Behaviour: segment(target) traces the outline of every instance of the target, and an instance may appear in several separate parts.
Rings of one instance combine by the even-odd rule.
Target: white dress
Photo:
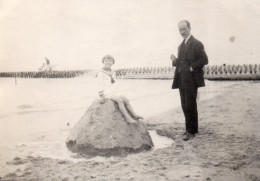
[[[103,70],[102,70],[97,74],[98,88],[98,93],[104,92],[103,93],[103,94],[105,98],[109,98],[109,100],[112,95],[118,95],[115,81],[116,77],[116,72],[110,72]]]

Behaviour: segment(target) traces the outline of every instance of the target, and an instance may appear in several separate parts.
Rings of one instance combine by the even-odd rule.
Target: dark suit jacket
[[[191,73],[193,76],[195,80],[197,87],[201,87],[205,86],[204,79],[204,74],[203,69],[204,65],[208,64],[208,58],[204,50],[204,46],[203,45],[200,41],[196,39],[191,35],[190,39],[187,41],[185,46],[186,46],[184,54],[185,54],[185,62],[186,60],[191,68],[192,66],[193,71]],[[176,62],[173,62],[173,66],[176,66],[174,78],[172,86],[172,89],[179,88],[178,81],[178,60],[179,62],[178,58]],[[180,45],[178,49],[178,57],[179,57],[181,45]]]

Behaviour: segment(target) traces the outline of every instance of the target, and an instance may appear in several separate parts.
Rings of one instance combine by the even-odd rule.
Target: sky
[[[170,54],[177,54],[177,49],[182,40],[177,25],[180,20],[186,19],[190,21],[192,35],[203,43],[209,59],[209,65],[232,64],[260,64],[260,32],[260,0],[254,0],[210,0],[92,0],[0,0],[0,72],[13,71],[36,71],[45,61],[46,56],[56,70],[97,69],[102,67],[102,57],[108,54],[112,55],[116,61],[114,68],[171,66]]]

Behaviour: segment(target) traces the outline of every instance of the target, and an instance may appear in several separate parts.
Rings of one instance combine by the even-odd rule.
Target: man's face
[[[190,33],[190,29],[187,25],[186,22],[180,22],[178,25],[180,33],[181,34],[183,38],[187,38],[188,37]]]

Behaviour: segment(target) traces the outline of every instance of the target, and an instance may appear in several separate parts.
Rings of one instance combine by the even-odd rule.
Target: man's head
[[[181,35],[182,35],[183,38],[187,38],[190,34],[191,27],[189,21],[185,20],[183,20],[179,22],[178,25],[179,30]]]

